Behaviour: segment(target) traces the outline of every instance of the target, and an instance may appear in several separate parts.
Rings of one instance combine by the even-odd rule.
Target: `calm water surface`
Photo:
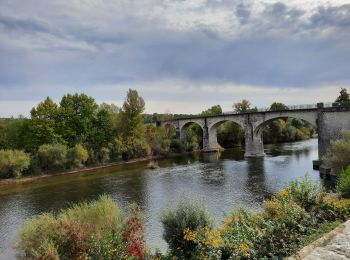
[[[155,170],[146,169],[147,163],[140,163],[115,167],[101,170],[96,173],[87,173],[68,176],[61,176],[6,188],[1,186],[0,195],[0,259],[16,259],[14,248],[18,231],[23,225],[27,219],[43,212],[55,212],[72,204],[87,199],[95,199],[100,195],[105,193],[110,195],[122,208],[132,201],[140,205],[147,218],[146,229],[148,246],[153,249],[157,248],[164,249],[166,245],[162,238],[162,231],[159,216],[160,209],[174,201],[183,193],[200,198],[205,200],[210,210],[220,222],[225,214],[237,206],[244,205],[254,210],[259,210],[263,199],[279,190],[291,180],[303,176],[307,171],[312,179],[319,180],[319,173],[312,170],[312,160],[318,158],[317,151],[317,139],[312,139],[307,141],[275,145],[265,145],[266,157],[245,159],[244,152],[239,148],[225,151],[219,158],[216,153],[172,158],[159,161],[160,168]]]

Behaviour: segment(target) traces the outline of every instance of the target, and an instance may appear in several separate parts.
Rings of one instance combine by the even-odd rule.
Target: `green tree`
[[[44,144],[46,145],[41,145],[38,150],[38,156],[42,169],[46,170],[63,169],[65,168],[65,165],[67,161],[67,148],[65,145],[61,144]]]
[[[129,89],[126,99],[123,104],[120,114],[121,118],[121,134],[125,137],[127,136],[131,138],[142,139],[144,138],[144,134],[145,130],[143,113],[145,109],[145,103],[142,97],[139,96],[136,90]]]
[[[276,102],[272,103],[269,110],[271,111],[275,111],[288,110],[288,106],[287,106],[284,104],[280,102]]]
[[[102,109],[97,112],[96,116],[93,121],[93,126],[91,130],[90,128],[89,134],[90,134],[88,139],[89,143],[89,148],[91,148],[96,152],[100,151],[102,147],[106,147],[113,141],[115,134],[113,124],[113,116],[110,111],[109,111],[105,109]]]
[[[335,101],[336,102],[341,103],[341,104],[350,102],[349,94],[348,93],[346,88],[342,88],[340,92],[340,94]]]
[[[124,145],[123,157],[124,159],[146,155],[145,127],[144,122],[144,118],[143,113],[145,109],[145,103],[142,97],[139,96],[136,90],[129,89],[126,99],[123,104],[120,114],[120,118],[119,133],[121,139]]]
[[[28,127],[29,133],[28,133],[31,143],[31,149],[36,150],[40,145],[49,143],[53,143],[62,142],[62,139],[58,133],[57,135],[57,124],[58,108],[57,104],[52,101],[48,96],[45,101],[41,102],[37,107],[32,108],[31,113],[31,119]]]
[[[24,152],[19,150],[0,150],[0,177],[2,178],[13,177],[17,177],[15,178],[21,177],[23,170],[27,169],[29,167],[30,161],[30,156]]]
[[[202,116],[208,116],[219,115],[223,113],[222,110],[222,109],[220,105],[215,105],[210,108],[206,110],[201,113]]]
[[[238,103],[233,104],[234,111],[240,113],[249,112],[250,108],[251,105],[249,101],[245,99],[244,99],[240,102],[236,102]]]
[[[84,94],[68,94],[63,96],[60,103],[59,114],[59,130],[60,134],[66,142],[72,146],[79,143],[85,144],[89,141],[88,139],[91,135],[91,130],[93,129],[95,117],[96,117],[98,106],[93,98],[88,96]]]

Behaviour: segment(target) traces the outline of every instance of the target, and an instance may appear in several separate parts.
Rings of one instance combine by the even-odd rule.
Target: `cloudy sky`
[[[94,97],[99,102],[111,102],[121,105],[128,88],[136,88],[146,101],[147,112],[197,113],[212,105],[221,104],[225,111],[230,110],[233,103],[245,98],[258,107],[265,107],[277,100],[289,104],[303,104],[334,100],[341,87],[350,87],[350,0],[293,0],[283,1],[267,0],[263,1],[251,0],[83,0],[0,0],[0,117],[22,114],[27,115],[31,107],[48,95],[58,102],[64,93],[84,92]]]

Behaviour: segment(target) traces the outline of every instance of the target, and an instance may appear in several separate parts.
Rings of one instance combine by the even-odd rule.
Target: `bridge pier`
[[[217,134],[216,129],[210,129],[210,131],[206,125],[203,129],[203,147],[202,151],[205,152],[214,152],[218,151],[219,143],[218,145],[217,138]]]
[[[265,156],[263,142],[261,131],[255,132],[253,127],[251,124],[247,124],[246,128],[245,129],[245,152],[244,156],[247,157],[260,157]]]

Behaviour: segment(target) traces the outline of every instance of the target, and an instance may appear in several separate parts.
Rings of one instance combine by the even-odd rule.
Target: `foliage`
[[[336,185],[336,189],[339,194],[344,198],[350,198],[350,167],[349,165],[346,169],[341,172],[338,178]]]
[[[59,111],[57,104],[52,101],[48,96],[44,101],[38,104],[37,107],[32,108],[31,113],[31,119],[29,122],[29,131],[31,142],[31,149],[35,149],[41,145],[44,144],[62,142],[62,138],[57,132],[57,124],[58,120],[57,119]]]
[[[62,97],[60,104],[58,119],[58,130],[59,134],[63,137],[65,141],[71,145],[88,142],[91,135],[91,132],[94,128],[94,121],[97,111],[98,106],[93,98],[88,96],[84,94],[67,94]]]
[[[302,207],[308,211],[309,211],[313,208],[320,205],[323,199],[324,195],[324,190],[322,186],[319,182],[315,183],[310,180],[308,175],[304,175],[304,177],[300,180],[294,180],[290,182],[290,191],[291,195],[296,202]]]
[[[47,170],[60,169],[64,169],[67,161],[67,148],[65,145],[61,144],[44,144],[46,145],[41,145],[38,150],[38,156],[42,169]]]
[[[57,216],[47,213],[41,215],[28,221],[20,233],[19,242],[19,249],[23,250],[27,258],[45,259],[135,259],[134,255],[128,252],[127,248],[134,243],[131,238],[124,236],[125,230],[133,230],[129,222],[124,220],[122,213],[114,202],[107,196],[102,196],[96,201],[92,201],[88,203],[81,203],[62,211]],[[133,219],[132,215],[127,215],[127,219]]]
[[[324,157],[323,160],[327,166],[331,167],[336,173],[339,173],[349,165],[350,165],[350,131],[345,131],[341,134],[343,135],[343,139],[331,141],[331,143],[328,151]]]
[[[85,164],[88,159],[88,151],[80,144],[78,144],[73,147],[69,149],[67,154],[68,156],[68,160],[69,162],[71,167],[81,167]]]
[[[218,259],[222,260],[231,259],[281,259],[293,255],[307,243],[326,232],[337,223],[350,217],[350,199],[342,199],[335,196],[325,195],[319,183],[314,183],[305,175],[302,179],[293,181],[281,191],[264,202],[262,213],[252,213],[243,208],[236,209],[231,215],[227,216],[221,227],[213,228],[197,224],[192,226],[183,224],[185,217],[181,214],[175,214],[175,212],[196,212],[197,205],[188,205],[185,210],[178,210],[179,206],[168,212],[171,212],[168,222],[164,226],[164,234],[168,235],[167,240],[170,249],[169,254],[158,259],[171,259],[172,255],[176,259]],[[183,229],[183,236],[181,240],[181,229]]]
[[[248,100],[244,99],[240,102],[234,103],[233,106],[234,111],[238,112],[239,113],[249,112],[250,110],[251,103]]]
[[[23,170],[27,169],[29,167],[30,163],[30,156],[22,151],[18,150],[0,150],[0,178],[15,177],[17,177],[15,178],[21,177]]]
[[[170,146],[172,141],[175,137],[176,136],[176,132],[174,128],[164,126],[156,127],[152,125],[146,127],[146,140],[151,150],[152,155],[156,155],[167,154],[170,150]]]
[[[204,111],[202,111],[200,115],[205,116],[210,116],[219,115],[223,113],[222,109],[220,105],[215,105],[210,108]]]
[[[145,103],[142,97],[139,96],[136,90],[129,89],[126,99],[123,104],[120,114],[121,120],[124,123],[120,127],[120,134],[124,137],[128,136],[133,139],[144,139],[144,125],[143,121],[144,119],[142,114],[145,108]]]
[[[340,94],[335,101],[336,102],[343,104],[346,103],[350,102],[349,93],[348,95],[347,90],[346,88],[342,88],[340,92]]]
[[[233,147],[237,145],[240,145],[244,143],[245,134],[244,130],[241,126],[236,123],[228,121],[219,126],[217,130],[217,140],[220,145],[226,148],[227,147]]]
[[[269,110],[272,111],[277,111],[288,110],[288,107],[284,104],[280,102],[275,102],[273,103],[272,103]]]
[[[184,232],[187,228],[192,231],[197,231],[202,228],[206,227],[210,230],[213,226],[212,219],[206,207],[200,202],[192,200],[186,196],[182,196],[179,200],[174,208],[169,208],[163,209],[161,216],[161,220],[164,230],[163,237],[168,244],[170,250],[173,254],[181,259],[188,259],[196,253],[193,250],[196,248],[197,244],[196,242],[184,238]]]
[[[139,259],[143,259],[146,251],[145,239],[144,234],[144,221],[140,210],[137,205],[131,204],[129,207],[129,211],[128,215],[124,221],[124,225],[125,227],[123,231],[122,238],[123,236],[123,242],[127,243],[127,247],[124,251],[129,255],[137,257]]]
[[[102,147],[98,154],[98,158],[99,162],[104,163],[105,163],[110,160],[110,152],[109,148],[105,147]]]

